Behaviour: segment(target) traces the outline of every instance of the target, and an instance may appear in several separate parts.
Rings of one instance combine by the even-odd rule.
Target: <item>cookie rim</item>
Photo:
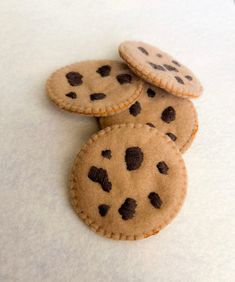
[[[136,59],[127,51],[127,46],[126,48],[125,44],[138,43],[142,43],[150,45],[150,44],[142,42],[143,41],[123,41],[119,46],[118,51],[120,56],[126,63],[131,70],[139,77],[151,84],[157,87],[159,87],[172,94],[178,97],[191,98],[198,98],[202,95],[203,89],[203,87],[197,77],[193,74],[197,81],[200,86],[200,90],[198,91],[187,91],[188,87],[183,86],[174,84],[174,83],[166,79],[159,78],[155,76],[153,71],[147,71],[142,65],[137,63]],[[171,56],[169,54],[163,51],[161,51],[169,56]],[[183,63],[182,65],[187,68]]]
[[[58,69],[52,73],[49,77],[46,82],[46,94],[50,99],[52,101],[60,108],[64,110],[69,112],[87,116],[94,116],[98,117],[112,115],[126,109],[135,102],[142,93],[143,93],[144,85],[143,81],[134,73],[133,73],[137,79],[137,83],[136,88],[133,94],[127,99],[121,102],[116,104],[112,104],[108,106],[100,107],[97,110],[93,107],[80,106],[76,107],[70,103],[57,96],[51,86],[52,77],[67,67],[71,67],[80,63],[88,62],[92,62],[96,61],[97,62],[102,61],[113,62],[117,62],[122,63],[121,61],[115,60],[86,60],[67,65]],[[133,71],[130,69],[131,73]]]
[[[191,102],[191,107],[193,111],[194,117],[194,122],[192,131],[188,139],[187,140],[181,148],[179,148],[179,149],[182,154],[186,152],[190,147],[193,142],[193,141],[195,138],[199,129],[198,115],[196,109],[191,101],[187,100],[190,102]]]
[[[98,234],[110,239],[119,240],[135,240],[144,239],[149,237],[160,232],[164,227],[170,223],[180,210],[184,202],[187,192],[188,179],[186,166],[182,157],[181,154],[172,140],[162,133],[155,128],[150,127],[144,124],[123,123],[111,126],[99,131],[91,136],[87,142],[83,145],[81,149],[77,155],[73,164],[70,176],[69,183],[69,191],[70,201],[75,211],[78,215],[84,222],[87,225],[94,231]],[[177,206],[173,209],[168,217],[157,227],[149,231],[144,231],[138,234],[127,234],[110,232],[106,230],[100,226],[93,220],[83,211],[79,208],[77,199],[76,190],[76,184],[79,189],[79,185],[76,181],[75,171],[76,171],[79,162],[92,144],[100,137],[107,134],[111,131],[117,129],[122,128],[125,127],[132,129],[137,128],[145,128],[149,131],[154,131],[161,136],[166,140],[166,144],[168,144],[175,150],[178,163],[180,167],[179,175],[181,175],[185,178],[182,184],[181,194]]]
[[[175,144],[178,149],[182,154],[186,152],[189,148],[193,142],[193,141],[195,138],[199,128],[198,117],[198,115],[196,109],[191,101],[187,99],[185,99],[190,105],[191,108],[193,112],[193,117],[194,115],[192,130],[187,139],[185,143],[180,147],[179,147]],[[100,127],[103,127],[103,123],[102,120],[106,117],[102,117],[98,118],[98,125],[101,131],[102,130],[106,128],[110,126],[108,126],[103,128]],[[157,130],[164,134],[160,129],[156,127]],[[135,124],[141,124],[143,123],[139,122]],[[111,125],[112,126],[115,124]],[[121,122],[120,124],[122,124]]]

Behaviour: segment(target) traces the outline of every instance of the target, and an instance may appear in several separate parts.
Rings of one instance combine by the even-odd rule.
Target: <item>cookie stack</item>
[[[180,209],[185,198],[187,187],[187,175],[185,165],[181,154],[189,148],[198,130],[198,123],[196,111],[192,103],[189,99],[199,97],[202,91],[202,87],[199,81],[189,69],[161,50],[148,44],[141,42],[128,41],[123,43],[119,47],[119,53],[124,62],[110,60],[86,61],[67,66],[53,73],[47,82],[47,93],[51,100],[61,108],[71,112],[97,117],[101,130],[90,138],[76,157],[73,167],[70,180],[70,194],[72,203],[79,216],[96,232],[109,238],[120,240],[134,240],[146,238],[157,233],[173,219]]]

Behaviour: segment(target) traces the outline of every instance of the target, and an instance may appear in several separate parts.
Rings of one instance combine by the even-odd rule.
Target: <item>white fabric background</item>
[[[209,282],[234,281],[235,228],[234,224],[235,156],[235,81],[235,4],[230,0],[172,1],[135,0],[131,1],[121,0],[86,1],[44,0],[1,0],[0,5],[0,155],[0,281],[90,281],[178,281],[183,282],[192,281]],[[191,68],[200,77],[205,89],[204,96],[195,102],[200,118],[200,131],[191,149],[184,155],[189,174],[189,187],[187,199],[183,208],[176,220],[158,235],[146,240],[134,242],[117,242],[100,237],[88,229],[72,210],[67,197],[67,180],[72,163],[83,142],[98,129],[94,119],[67,113],[56,108],[44,94],[44,84],[51,72],[63,65],[86,59],[118,58],[117,47],[120,42],[129,39],[139,39],[156,45],[172,54]]]

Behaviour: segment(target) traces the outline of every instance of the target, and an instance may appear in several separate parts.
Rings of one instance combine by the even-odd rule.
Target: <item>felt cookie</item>
[[[202,87],[199,81],[191,71],[185,66],[180,63],[168,54],[164,52],[157,48],[145,43],[141,42],[128,41],[122,43],[119,47],[119,51],[120,55],[132,70],[135,73],[143,79],[152,84],[156,86],[160,87],[173,94],[177,96],[186,97],[192,98],[200,96],[202,91]]]
[[[156,129],[142,124],[122,124],[106,128],[92,136],[77,156],[72,170],[70,186],[70,193],[73,206],[80,217],[96,232],[109,238],[120,240],[135,240],[145,238],[157,233],[173,219],[181,208],[186,194],[187,184],[187,177],[184,162],[178,149],[170,139]]]
[[[136,102],[128,109],[120,113],[111,116],[100,118],[99,121],[100,127],[103,128],[116,124],[127,123],[143,123],[156,128],[165,134],[174,141],[181,152],[185,152],[190,146],[198,130],[198,123],[196,111],[191,101],[189,100],[174,96],[161,89],[147,84],[145,88],[144,94],[140,96]]]
[[[143,86],[143,82],[134,75],[125,64],[117,61],[105,60],[101,60],[97,61],[85,61],[64,67],[54,72],[47,82],[47,93],[51,100],[56,103],[59,107],[68,111],[86,115],[99,116],[105,116],[110,115],[125,109],[130,105],[134,103],[142,91]]]

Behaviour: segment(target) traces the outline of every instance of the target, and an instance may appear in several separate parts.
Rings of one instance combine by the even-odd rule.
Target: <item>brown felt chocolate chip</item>
[[[183,84],[184,84],[184,82],[179,76],[175,76],[175,80],[176,79],[178,83]]]
[[[76,99],[77,98],[77,94],[74,92],[70,92],[64,95],[72,99]]]
[[[149,62],[149,64],[153,69],[158,70],[165,71],[164,67],[160,65],[154,64],[156,63]]]
[[[137,100],[129,109],[130,114],[134,116],[137,116],[141,111],[141,106],[139,102]]]
[[[127,220],[133,218],[135,213],[135,210],[137,206],[136,200],[135,200],[131,198],[126,198],[126,199],[119,209],[118,210],[119,214],[121,215],[123,220]]]
[[[121,84],[130,83],[131,83],[132,79],[132,76],[129,74],[120,74],[116,76],[117,81]]]
[[[157,57],[161,58],[163,56],[159,53],[158,52]]]
[[[151,123],[149,122],[145,124],[147,125],[154,128],[156,127]]]
[[[190,75],[187,75],[184,77],[190,81],[194,80],[193,79]]]
[[[169,169],[167,165],[164,161],[162,161],[158,163],[157,166],[158,169],[161,174],[167,174],[167,173]]]
[[[88,178],[94,182],[99,183],[104,191],[109,193],[112,187],[112,183],[109,181],[107,172],[106,170],[102,168],[98,168],[94,166],[93,165],[90,169],[88,174]]]
[[[125,155],[125,159],[127,170],[131,171],[134,170],[138,169],[141,165],[142,164],[144,155],[142,151],[139,147],[130,147],[126,149]]]
[[[173,107],[170,106],[166,108],[162,113],[161,118],[164,122],[169,123],[175,120],[176,116],[176,113]]]
[[[102,204],[98,206],[99,213],[102,217],[106,216],[107,213],[110,207],[110,206],[106,204]]]
[[[156,94],[156,93],[153,89],[149,88],[147,90],[148,97],[149,97],[153,98]]]
[[[172,59],[172,63],[173,63],[178,66],[180,67],[181,66],[177,61],[173,60]]]
[[[90,95],[90,100],[92,101],[97,100],[101,100],[105,98],[107,96],[103,93],[94,93]]]
[[[161,205],[162,205],[162,201],[160,197],[157,193],[153,192],[151,192],[148,196],[149,199],[151,203],[155,208],[160,209]]]
[[[176,141],[177,139],[177,138],[173,133],[169,132],[165,134],[173,141]]]
[[[96,72],[100,74],[102,76],[100,77],[105,77],[110,75],[111,67],[110,65],[103,65],[105,66],[100,66],[102,67],[98,68]]]
[[[179,72],[177,71],[179,70],[174,67],[170,65],[166,64],[164,64],[164,66],[168,71],[172,71]]]
[[[71,86],[78,86],[82,84],[82,80],[83,76],[80,73],[76,72],[70,72],[66,74],[66,77],[68,81]]]
[[[112,156],[111,151],[112,150],[103,150],[101,153],[101,154],[104,158],[111,159]]]
[[[150,55],[149,54],[146,49],[142,47],[138,47],[139,50],[146,55]]]

